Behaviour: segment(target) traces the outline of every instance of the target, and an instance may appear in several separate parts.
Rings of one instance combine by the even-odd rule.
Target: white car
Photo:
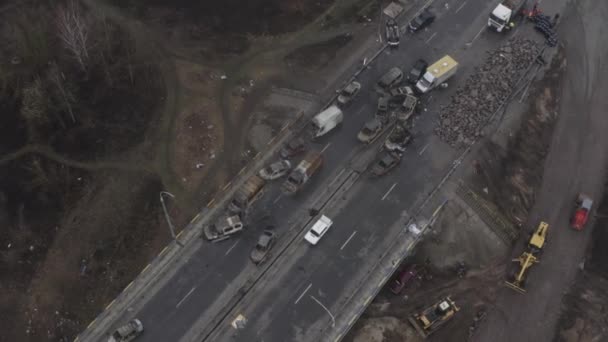
[[[142,334],[144,329],[142,322],[138,319],[134,319],[126,324],[116,329],[113,334],[109,337],[108,342],[129,342],[133,340]]]
[[[291,168],[291,163],[287,160],[280,160],[259,171],[259,176],[266,180],[273,180],[281,177],[287,174]]]
[[[316,245],[318,242],[329,229],[333,223],[331,219],[324,215],[322,215],[318,220],[306,234],[304,238],[312,245]]]

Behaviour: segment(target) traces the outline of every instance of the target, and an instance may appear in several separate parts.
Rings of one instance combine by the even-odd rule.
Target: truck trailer
[[[427,70],[423,76],[416,84],[416,90],[420,93],[426,93],[435,87],[445,82],[456,73],[458,66],[458,62],[448,55],[446,55],[439,60],[428,67]]]

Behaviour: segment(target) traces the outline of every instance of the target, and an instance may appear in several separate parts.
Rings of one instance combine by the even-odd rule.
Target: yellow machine
[[[539,262],[539,258],[538,256],[542,250],[546,241],[546,238],[549,225],[545,222],[541,222],[536,230],[532,235],[528,243],[528,251],[523,252],[519,257],[512,261],[519,263],[519,270],[516,272],[505,282],[507,286],[521,293],[525,293],[526,292],[525,288],[527,275],[528,271],[534,264]]]
[[[431,306],[423,310],[422,312],[411,315],[408,320],[414,327],[421,336],[425,338],[429,335],[434,332],[440,327],[452,319],[459,309],[449,296],[440,300]]]

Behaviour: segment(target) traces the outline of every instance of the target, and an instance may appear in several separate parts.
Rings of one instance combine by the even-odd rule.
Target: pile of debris
[[[508,40],[504,45],[497,49],[489,52],[484,64],[476,69],[473,75],[466,80],[465,84],[457,89],[456,94],[452,96],[450,104],[441,108],[438,125],[435,129],[435,133],[445,142],[454,147],[458,148],[472,144],[477,137],[481,136],[483,127],[487,124],[489,118],[510,94],[522,74],[536,58],[540,50],[538,45],[534,41],[516,37]]]

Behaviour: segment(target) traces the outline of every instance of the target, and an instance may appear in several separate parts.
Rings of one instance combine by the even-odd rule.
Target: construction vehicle
[[[423,76],[416,84],[416,90],[421,93],[426,93],[437,86],[445,82],[456,73],[458,66],[458,62],[448,55],[446,55],[436,62],[429,66]]]
[[[571,227],[579,231],[583,229],[588,220],[589,215],[593,205],[593,200],[587,195],[581,192],[577,197],[576,203],[576,207],[574,213],[571,218]]]
[[[291,173],[283,184],[282,187],[283,192],[292,194],[297,192],[317,171],[322,166],[323,160],[321,153],[314,151],[310,151],[305,157]]]
[[[454,301],[453,302],[449,296],[440,300],[431,306],[423,310],[422,312],[411,315],[408,320],[422,337],[426,338],[447,322],[450,321],[459,310]]]
[[[528,243],[527,244],[527,251],[525,251],[517,258],[513,259],[513,262],[517,262],[519,268],[515,273],[511,274],[509,278],[505,283],[509,288],[521,293],[525,293],[526,282],[529,270],[532,266],[540,261],[539,256],[543,249],[547,238],[547,233],[549,225],[545,222],[541,222],[536,231],[532,234]]]
[[[223,216],[218,219],[215,223],[204,227],[203,232],[203,237],[207,239],[208,241],[217,242],[225,240],[229,238],[234,234],[240,231],[245,227],[238,215],[233,216]]]
[[[229,211],[234,214],[239,214],[243,211],[247,209],[251,204],[263,194],[262,190],[265,184],[265,180],[260,177],[256,175],[253,175],[238,189],[234,197],[227,207]]]
[[[498,32],[502,32],[510,29],[513,21],[517,16],[521,14],[527,0],[506,0],[501,3],[492,11],[488,20],[488,27],[492,28]]]

